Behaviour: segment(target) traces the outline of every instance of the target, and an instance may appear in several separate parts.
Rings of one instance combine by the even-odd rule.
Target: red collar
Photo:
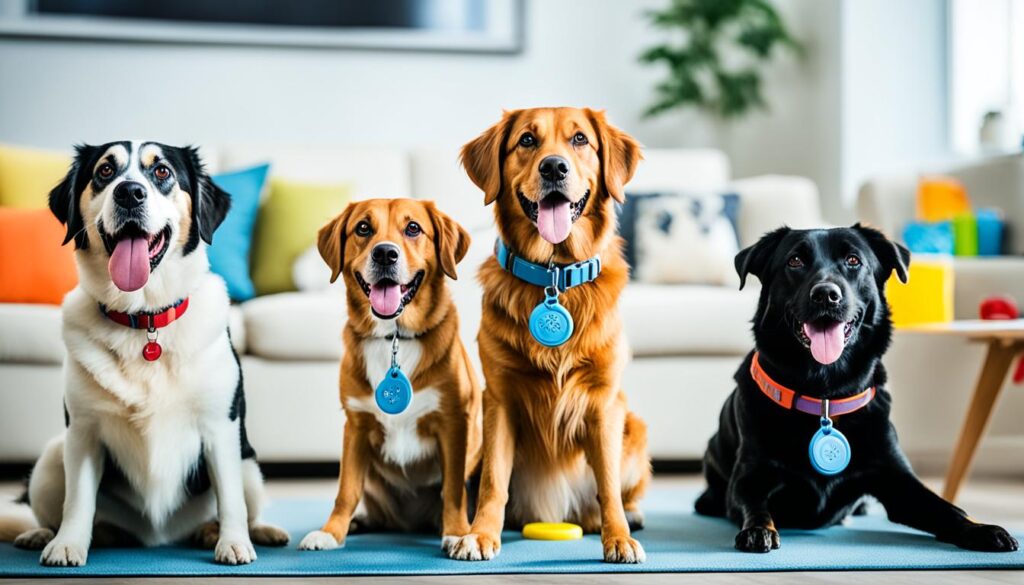
[[[796,410],[817,416],[826,414],[824,407],[827,402],[827,415],[836,416],[851,413],[862,408],[871,402],[876,394],[876,388],[873,386],[853,396],[836,400],[822,400],[801,395],[790,389],[776,382],[764,371],[759,362],[759,353],[755,352],[751,360],[750,374],[764,395],[783,408]]]
[[[152,331],[165,327],[185,314],[189,304],[189,298],[187,297],[164,310],[156,313],[126,313],[108,310],[103,304],[99,307],[107,318],[114,322],[131,328]]]

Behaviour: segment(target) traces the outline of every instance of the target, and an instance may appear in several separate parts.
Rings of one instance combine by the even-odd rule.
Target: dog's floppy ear
[[[230,208],[230,195],[215,185],[213,181],[206,171],[196,147],[189,146],[182,148],[189,181],[189,192],[192,200],[191,209],[191,223],[189,237],[183,251],[186,255],[196,248],[199,239],[212,245],[214,232],[224,220]]]
[[[58,220],[67,227],[66,234],[63,245],[74,239],[76,249],[88,249],[88,237],[79,206],[79,197],[90,179],[91,175],[90,161],[94,158],[97,147],[86,145],[77,145],[76,150],[76,155],[65,178],[49,192],[49,208]]]
[[[740,279],[740,290],[744,288],[747,275],[752,273],[764,282],[764,270],[767,266],[776,249],[786,235],[792,230],[784,226],[766,234],[755,244],[740,251],[735,258],[735,267]]]
[[[599,152],[604,183],[606,192],[621,204],[625,202],[624,186],[633,176],[640,160],[642,160],[641,145],[629,135],[608,123],[604,111],[597,111],[586,109],[586,112],[599,136]]]
[[[352,213],[353,205],[349,204],[341,213],[321,228],[318,233],[317,247],[322,258],[331,269],[332,273],[330,281],[332,284],[336,281],[344,266],[344,254],[347,224]]]
[[[485,205],[489,205],[496,200],[502,190],[502,168],[505,156],[505,146],[511,127],[519,113],[518,111],[505,111],[501,120],[486,130],[479,136],[462,147],[460,154],[460,161],[470,179],[485,193]]]
[[[887,279],[894,269],[901,283],[908,283],[908,268],[912,254],[905,246],[889,239],[879,230],[858,223],[851,227],[860,233],[866,240],[874,254],[879,259],[880,269],[879,279],[882,283]]]
[[[458,223],[449,216],[437,209],[433,202],[428,202],[427,207],[435,232],[435,247],[443,272],[453,280],[457,280],[456,266],[465,256],[469,248],[471,239],[467,231]]]

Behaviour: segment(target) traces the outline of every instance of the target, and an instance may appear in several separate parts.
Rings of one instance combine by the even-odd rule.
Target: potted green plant
[[[664,9],[647,13],[653,25],[672,34],[673,40],[651,47],[640,56],[641,62],[649,64],[664,63],[668,68],[668,77],[655,87],[656,98],[646,111],[647,116],[655,116],[676,108],[697,107],[727,119],[741,117],[756,108],[766,108],[762,90],[762,82],[758,67],[773,58],[779,47],[801,53],[802,45],[790,33],[779,13],[768,0],[671,0]]]

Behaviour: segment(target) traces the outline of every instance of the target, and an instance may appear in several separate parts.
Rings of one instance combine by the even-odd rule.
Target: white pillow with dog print
[[[734,267],[734,257],[740,251],[736,225],[740,202],[738,194],[733,193],[701,195],[682,193],[627,194],[627,200],[620,213],[620,233],[626,241],[626,256],[632,268],[632,279],[641,282],[659,284],[707,284],[737,287],[739,282]]]

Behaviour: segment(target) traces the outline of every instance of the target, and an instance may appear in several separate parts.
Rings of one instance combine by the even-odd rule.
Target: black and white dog
[[[55,566],[83,566],[91,545],[156,545],[190,538],[214,550],[217,563],[244,564],[257,559],[252,543],[284,546],[289,536],[282,529],[258,523],[263,492],[262,477],[246,435],[244,394],[240,367],[227,330],[229,301],[223,282],[210,273],[205,247],[229,210],[229,195],[213,185],[194,148],[178,148],[151,142],[124,141],[97,146],[81,146],[66,179],[50,193],[50,209],[67,228],[66,243],[74,240],[80,283],[63,302],[63,337],[67,348],[65,399],[66,434],[51,441],[33,470],[27,495],[38,526],[29,527],[14,540],[19,547],[42,550],[41,564]],[[14,532],[9,522],[0,533]]]

